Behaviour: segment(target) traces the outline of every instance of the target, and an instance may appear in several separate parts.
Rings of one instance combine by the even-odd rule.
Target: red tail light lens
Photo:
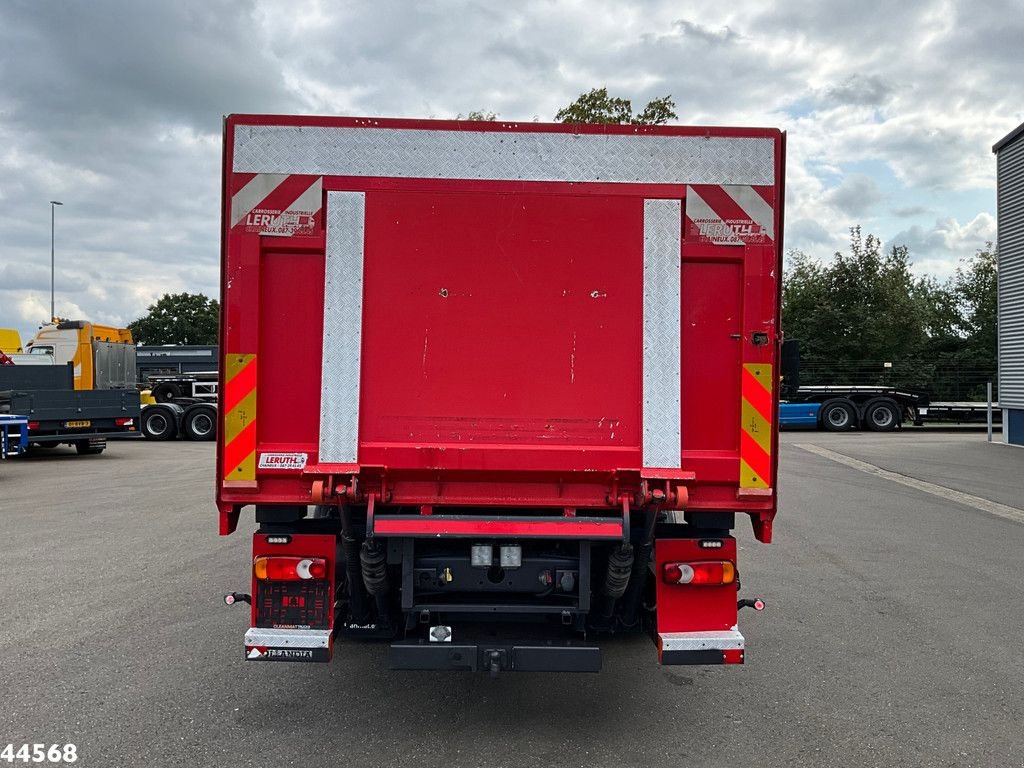
[[[29,430],[32,431],[38,430],[40,423],[39,421],[29,421],[27,424]]]
[[[327,577],[327,561],[322,558],[311,558],[278,556],[267,556],[254,559],[254,572],[257,580],[282,581],[319,580]]]
[[[127,426],[134,426],[134,419],[125,417],[119,417],[115,419],[115,424],[122,427]]]
[[[736,571],[734,563],[728,561],[706,561],[696,562],[664,563],[662,570],[663,582],[670,584],[681,584],[697,586],[721,586],[735,582]]]

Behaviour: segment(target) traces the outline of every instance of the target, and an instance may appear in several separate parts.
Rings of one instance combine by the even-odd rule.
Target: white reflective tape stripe
[[[319,462],[352,464],[357,463],[360,379],[365,214],[365,194],[353,192],[328,192],[326,216],[326,254],[319,455]]]
[[[659,633],[659,640],[662,651],[737,650],[745,648],[745,639],[739,631],[733,630],[723,631],[703,631],[672,633]]]
[[[314,214],[322,208],[322,178],[317,178],[309,188],[283,210],[281,215],[275,218],[269,226],[270,230],[279,229],[289,213],[310,213]]]
[[[774,240],[774,212],[772,208],[756,190],[747,185],[724,185],[723,189],[750,218],[754,222],[760,225],[765,235],[770,239]]]
[[[292,648],[328,648],[330,644],[331,630],[322,630],[312,629],[306,630],[292,629],[251,628],[246,631],[244,643],[247,647],[254,646],[272,647],[279,648],[285,647]]]
[[[233,170],[239,172],[412,178],[686,184],[773,184],[775,175],[775,138],[606,134],[577,134],[566,132],[429,130],[408,128],[239,125],[235,127]]]
[[[713,244],[722,245],[742,245],[743,241],[729,228],[719,214],[713,210],[693,188],[688,186],[686,192],[686,215],[697,226],[701,233],[710,239]]]
[[[284,180],[288,178],[288,174],[274,174],[265,173],[257,175],[232,197],[231,206],[231,227],[235,226],[246,217],[248,213],[269,196]]]
[[[649,199],[644,201],[644,243],[643,378],[643,467],[648,468],[680,468],[681,464],[681,246],[682,206],[679,200]]]

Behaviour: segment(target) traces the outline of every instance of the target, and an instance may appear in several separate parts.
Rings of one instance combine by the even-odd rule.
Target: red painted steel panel
[[[324,558],[327,562],[328,569],[324,580],[328,586],[328,605],[333,604],[335,577],[336,538],[332,535],[310,534],[291,534],[287,543],[270,543],[267,534],[253,534],[252,561],[261,556],[291,556]],[[250,609],[252,626],[256,626],[258,605],[255,597],[258,593],[258,586],[255,573],[251,572],[251,593],[254,597]],[[333,611],[327,611],[331,624],[333,627]]]
[[[385,450],[402,447],[460,449],[459,466],[482,466],[474,450],[556,446],[627,449],[608,462],[593,454],[592,470],[639,466],[640,372],[642,301],[642,200],[638,198],[510,193],[375,192],[367,195],[360,426],[361,462],[386,463]],[[421,467],[445,465],[442,452],[418,450],[414,461]],[[564,460],[540,462],[536,469],[564,469]],[[491,468],[502,468],[503,461],[490,461]],[[609,372],[609,360],[616,361],[616,372]]]
[[[275,239],[264,238],[265,244],[260,260],[262,323],[259,339],[260,380],[258,387],[260,421],[258,450],[266,451],[271,443],[276,451],[297,450],[313,451],[317,445],[319,429],[320,374],[323,319],[324,267],[322,249],[301,251],[279,248]]]
[[[701,453],[707,460],[731,462],[730,467],[737,461],[739,445],[740,386],[739,378],[742,349],[742,329],[743,261],[693,261],[685,254],[682,269],[682,351],[684,363],[682,393],[682,444],[684,455]],[[726,256],[741,256],[743,250],[730,246],[719,246],[716,250]]]

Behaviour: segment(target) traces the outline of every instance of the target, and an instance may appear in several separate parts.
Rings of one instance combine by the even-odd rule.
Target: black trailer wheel
[[[821,426],[824,430],[837,432],[851,430],[856,424],[856,409],[852,402],[844,399],[835,399],[824,402],[819,412],[819,418]]]
[[[106,446],[105,440],[94,440],[84,439],[73,442],[78,455],[99,455],[105,450]]]
[[[172,440],[177,434],[177,423],[174,415],[167,407],[149,406],[143,410],[141,421],[141,431],[146,438],[159,441]]]
[[[217,426],[217,415],[214,408],[207,406],[195,406],[186,410],[182,426],[183,432],[186,439],[197,441],[209,441],[215,439]]]
[[[157,384],[151,391],[152,397],[159,403],[169,402],[181,397],[182,393],[180,388],[177,384],[170,382],[163,382]]]
[[[900,408],[896,402],[886,399],[870,402],[865,410],[865,425],[870,431],[886,432],[895,430],[902,420]]]

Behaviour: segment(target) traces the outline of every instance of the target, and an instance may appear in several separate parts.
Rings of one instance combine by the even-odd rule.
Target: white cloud
[[[983,212],[964,224],[953,218],[939,219],[930,227],[913,226],[892,236],[888,242],[893,245],[906,245],[913,261],[914,271],[920,274],[933,274],[939,277],[946,277],[954,271],[960,258],[971,255],[985,244],[996,240],[996,222],[994,216]]]
[[[232,112],[311,112],[446,118],[475,109],[494,110],[507,120],[547,119],[581,92],[605,85],[640,108],[652,97],[672,94],[683,123],[777,126],[788,130],[787,245],[823,255],[845,247],[850,225],[906,237],[918,267],[942,273],[990,237],[992,207],[964,207],[971,191],[993,189],[992,143],[1024,119],[1024,84],[1018,75],[1024,19],[1015,0],[968,5],[939,0],[897,5],[881,0],[798,0],[782,3],[650,0],[627,5],[607,0],[490,4],[459,0],[448,3],[276,3],[258,0],[216,5],[194,0],[159,5],[99,0],[86,4],[21,3],[0,5],[0,325],[30,329],[48,313],[49,199],[63,199],[57,218],[58,309],[96,320],[127,322],[165,291],[218,292],[221,115]],[[942,217],[933,227],[921,218]]]
[[[845,177],[840,184],[827,193],[826,198],[829,203],[840,211],[855,218],[865,216],[882,200],[882,194],[876,181],[864,174],[852,174]]]

